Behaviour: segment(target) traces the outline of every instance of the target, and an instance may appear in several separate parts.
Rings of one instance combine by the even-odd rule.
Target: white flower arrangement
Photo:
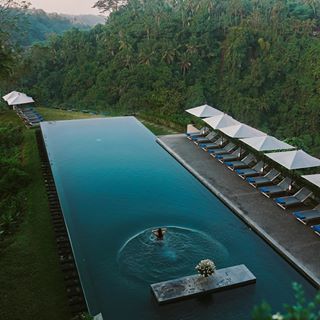
[[[204,259],[206,260],[201,260],[195,268],[201,276],[205,277],[209,277],[209,276],[213,275],[216,269],[216,266],[213,261],[209,259]]]

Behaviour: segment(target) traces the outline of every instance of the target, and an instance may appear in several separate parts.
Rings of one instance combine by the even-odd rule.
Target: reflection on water
[[[208,258],[213,259],[218,266],[222,264],[229,256],[227,249],[222,244],[206,234],[197,230],[177,227],[168,227],[163,240],[157,240],[152,231],[153,228],[147,229],[136,235],[128,240],[119,251],[117,259],[121,274],[125,277],[137,279],[147,283],[151,283],[188,275],[195,273],[195,266],[200,260]]]

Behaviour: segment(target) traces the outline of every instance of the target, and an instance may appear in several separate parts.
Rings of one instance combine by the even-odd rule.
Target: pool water
[[[156,137],[137,120],[133,117],[78,120],[40,123],[51,165],[86,299],[91,315],[102,313],[103,319],[120,320],[124,319],[139,320],[165,319],[170,320],[249,319],[254,306],[266,299],[276,311],[281,309],[283,304],[294,302],[291,283],[295,281],[303,284],[307,297],[312,297],[316,290],[282,258],[242,222],[195,178],[156,143]],[[196,273],[195,266],[202,259],[213,259],[219,269],[244,263],[257,278],[257,284],[162,306],[158,306],[150,290],[150,284]],[[155,241],[151,231],[158,226],[168,226],[164,242]]]

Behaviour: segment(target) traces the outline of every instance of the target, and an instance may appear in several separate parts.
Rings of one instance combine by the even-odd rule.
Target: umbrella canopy
[[[20,94],[24,94],[16,91],[13,91],[11,92],[6,95],[2,97],[5,101],[7,101],[11,99],[12,99]]]
[[[245,124],[239,123],[239,124],[226,127],[220,129],[220,131],[227,135],[228,136],[234,138],[246,138],[253,137],[266,136],[266,134],[260,131]]]
[[[293,151],[289,151],[266,154],[267,157],[278,163],[284,167],[291,170],[295,169],[299,169],[315,167],[320,166],[320,160],[316,158],[311,156],[305,152],[301,150],[297,150]]]
[[[10,99],[6,102],[10,105],[20,105],[25,104],[34,103],[34,102],[33,98],[26,96],[28,95],[22,94],[20,94]]]
[[[219,129],[230,126],[240,124],[240,122],[239,122],[230,116],[226,114],[222,114],[222,115],[215,116],[208,118],[204,119],[204,121],[208,124],[214,129]]]
[[[200,118],[206,118],[215,116],[224,114],[221,111],[206,104],[197,107],[186,110],[186,112],[187,112]]]
[[[285,150],[292,149],[296,148],[286,143],[275,138],[276,137],[265,135],[267,136],[262,136],[249,138],[241,139],[242,142],[248,145],[254,149],[258,151],[266,151]]]
[[[315,186],[320,187],[320,174],[314,174],[310,175],[303,175],[302,177],[310,182],[315,185]]]

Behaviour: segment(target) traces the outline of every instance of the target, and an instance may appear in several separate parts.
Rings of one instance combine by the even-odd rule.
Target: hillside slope
[[[23,75],[22,87],[26,88],[42,103],[82,109],[115,110],[131,113],[142,112],[181,122],[185,121],[184,109],[206,102],[219,107],[242,121],[283,139],[289,138],[297,144],[319,156],[320,150],[320,59],[320,31],[320,3],[297,0],[280,1],[276,0],[260,1],[195,0],[176,2],[162,0],[142,2],[131,0],[128,5],[113,13],[104,26],[98,26],[88,32],[71,31],[58,38],[53,39],[47,46],[34,47],[26,58],[27,73]]]

